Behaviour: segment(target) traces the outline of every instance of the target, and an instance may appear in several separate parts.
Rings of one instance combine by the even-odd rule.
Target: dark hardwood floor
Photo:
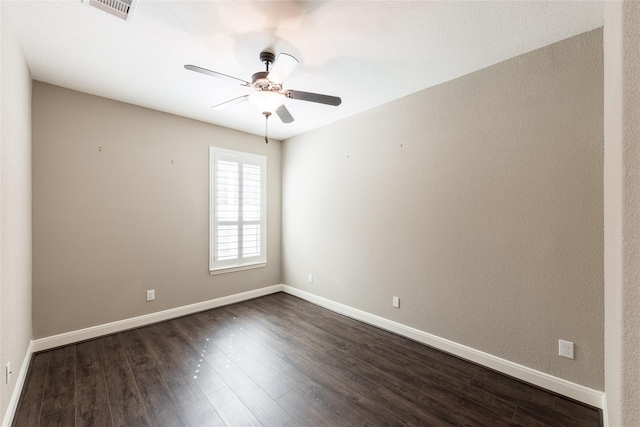
[[[347,318],[288,295],[280,293],[65,347],[39,353],[33,357],[14,421],[12,426],[267,426],[371,426],[394,425],[434,426],[600,426],[599,411],[518,381],[409,340]]]

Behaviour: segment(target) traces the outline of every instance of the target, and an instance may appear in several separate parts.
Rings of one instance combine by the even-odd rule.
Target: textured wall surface
[[[31,78],[18,41],[14,36],[7,15],[1,12],[1,21],[0,118],[0,336],[0,362],[2,377],[0,384],[0,420],[4,419],[13,391],[32,336],[31,309],[31,253],[32,245],[31,220]],[[13,372],[9,384],[5,384],[4,375],[5,365],[10,361]]]
[[[38,82],[33,83],[33,291],[34,335],[39,338],[251,290],[281,283],[280,213],[281,201],[281,144],[277,140],[265,145],[263,138]],[[210,276],[208,269],[208,238],[209,186],[208,149],[209,145],[267,155],[267,247],[268,266],[263,268]],[[146,302],[146,289],[156,289],[156,301]]]
[[[283,142],[283,283],[598,390],[604,388],[603,365],[603,83],[602,30],[594,30],[412,95],[326,127]],[[558,357],[558,338],[575,342],[575,361]],[[401,298],[401,309],[392,308],[391,297]],[[307,283],[307,273],[315,275],[313,284]]]
[[[604,116],[605,136],[604,189],[605,226],[605,348],[607,406],[610,426],[640,426],[640,328],[640,100],[640,2],[607,2],[605,29],[605,111]]]

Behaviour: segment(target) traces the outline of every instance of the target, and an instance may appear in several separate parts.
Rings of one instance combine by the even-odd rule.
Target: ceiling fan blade
[[[298,63],[297,59],[290,55],[284,53],[280,53],[276,59],[269,73],[268,78],[271,82],[279,84],[283,83],[284,79],[290,75],[293,70],[297,67]]]
[[[283,123],[290,123],[294,121],[294,119],[284,104],[282,105],[276,109],[276,113]]]
[[[239,81],[248,86],[249,82],[238,78],[221,73],[193,65],[184,65],[185,69],[203,74],[219,78],[230,79]]]
[[[341,105],[341,98],[333,96],[299,91],[293,90],[287,90],[283,92],[287,98],[296,99],[335,106]]]
[[[223,110],[230,106],[239,104],[240,103],[247,101],[249,99],[249,95],[247,94],[224,102],[216,105],[212,107],[214,110]]]

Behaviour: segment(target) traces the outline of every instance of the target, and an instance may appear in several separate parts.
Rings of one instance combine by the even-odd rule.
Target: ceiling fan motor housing
[[[260,52],[260,59],[265,65],[267,71],[261,71],[253,74],[252,79],[252,87],[257,90],[262,91],[268,91],[277,92],[282,89],[282,85],[271,82],[268,78],[270,71],[270,65],[274,63],[275,59],[275,54],[271,52],[267,51]]]
[[[265,71],[259,71],[261,72],[254,73],[252,77],[252,81],[251,85],[254,89],[262,91],[268,91],[279,92],[282,88],[281,84],[274,83],[269,80],[268,79],[269,72]]]

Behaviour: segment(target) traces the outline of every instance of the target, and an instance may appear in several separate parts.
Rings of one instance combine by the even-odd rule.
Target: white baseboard
[[[11,397],[2,423],[2,427],[10,427],[17,408],[20,396],[25,382],[33,351],[33,341],[31,341],[28,347],[17,377],[15,386]]]
[[[267,287],[245,292],[175,308],[109,323],[74,331],[39,339],[32,341],[32,351],[37,352],[86,340],[135,328],[210,309],[243,301],[278,292],[282,291],[282,285],[275,285]]]
[[[469,347],[363,311],[327,299],[287,285],[283,285],[283,291],[338,313],[428,345],[459,357],[479,364],[529,383],[603,410],[604,393],[527,367]]]
[[[32,353],[131,329],[214,308],[239,302],[282,291],[338,313],[406,337],[538,386],[603,410],[604,427],[608,427],[605,396],[603,392],[591,389],[515,363],[396,322],[374,315],[286,285],[274,285],[268,287],[167,310],[48,337],[31,341],[6,413],[1,427],[10,427],[25,380]]]
[[[602,410],[602,415],[603,423],[602,427],[610,427],[608,411],[607,400],[605,395],[603,395]]]

